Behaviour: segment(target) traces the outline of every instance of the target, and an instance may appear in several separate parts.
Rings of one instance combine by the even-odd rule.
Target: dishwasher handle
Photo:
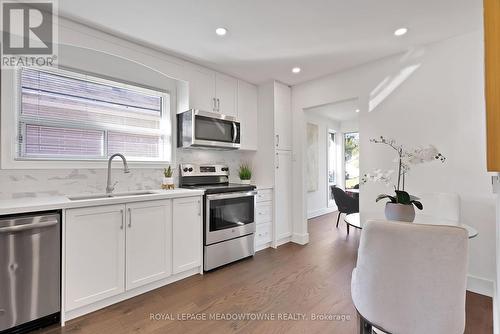
[[[37,222],[26,224],[13,226],[9,226],[0,228],[0,233],[12,233],[39,228],[48,227],[55,225],[56,225],[60,222],[56,219],[52,219],[50,220],[41,222]]]

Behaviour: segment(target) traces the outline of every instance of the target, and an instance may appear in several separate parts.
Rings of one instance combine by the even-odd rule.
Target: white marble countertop
[[[155,200],[203,195],[204,190],[178,188],[171,190],[162,190],[160,189],[148,190],[149,194],[133,195],[133,194],[141,191],[130,192],[131,194],[125,193],[120,193],[120,196],[116,197],[95,198],[91,199],[73,200],[68,199],[73,195],[63,196],[55,196],[33,197],[0,200],[0,215],[14,214],[21,213],[42,211],[64,209],[84,207],[104,205],[117,204]],[[92,194],[74,194],[77,196],[94,195]]]

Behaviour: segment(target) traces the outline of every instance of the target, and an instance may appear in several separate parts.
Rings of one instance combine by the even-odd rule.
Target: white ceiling
[[[268,0],[104,0],[59,0],[59,11],[61,15],[183,57],[257,84],[273,78],[292,85],[406,50],[411,46],[440,40],[481,28],[482,20],[482,0]],[[399,38],[393,37],[393,31],[401,26],[409,27],[409,34]],[[215,36],[214,29],[221,26],[230,30],[226,37]],[[290,69],[299,65],[303,71],[298,74],[292,74]]]
[[[349,99],[348,100],[340,101],[319,106],[306,109],[307,113],[310,113],[321,117],[325,117],[334,121],[341,122],[358,120],[358,115],[360,114],[355,111],[359,108],[357,98]]]

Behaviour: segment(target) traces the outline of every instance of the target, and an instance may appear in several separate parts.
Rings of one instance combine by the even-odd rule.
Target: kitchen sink
[[[90,200],[95,199],[99,199],[112,198],[130,196],[135,196],[148,195],[155,194],[155,192],[149,191],[139,191],[135,192],[114,193],[110,194],[99,194],[87,195],[69,196],[68,199],[72,201]]]

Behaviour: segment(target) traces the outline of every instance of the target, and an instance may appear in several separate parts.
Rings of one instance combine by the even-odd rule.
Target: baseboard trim
[[[476,293],[487,296],[492,297],[494,296],[494,282],[490,280],[484,278],[478,277],[472,275],[468,275],[467,280],[467,290]]]
[[[335,207],[328,207],[312,211],[307,213],[307,219],[311,219],[314,218],[327,214],[337,211],[337,208]]]
[[[309,243],[309,235],[308,233],[302,234],[294,233],[292,236],[291,241],[297,244],[304,245]]]
[[[284,236],[283,236],[276,241],[274,249],[275,248],[276,248],[291,241],[292,237],[290,235],[286,235]]]
[[[493,333],[496,334],[500,334],[499,314],[497,313],[499,312],[498,305],[498,291],[497,284],[494,284],[493,306]]]
[[[255,252],[257,252],[268,248],[272,246],[272,242],[268,242],[258,245],[255,246]]]

